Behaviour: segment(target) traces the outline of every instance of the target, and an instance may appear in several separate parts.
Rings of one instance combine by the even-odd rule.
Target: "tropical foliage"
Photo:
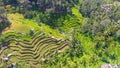
[[[0,31],[3,31],[2,32],[0,36],[0,67],[6,68],[7,67],[15,66],[17,68],[26,68],[26,66],[29,68],[37,68],[41,67],[44,68],[101,68],[106,68],[106,67],[110,68],[111,67],[116,68],[120,66],[120,12],[120,1],[118,0],[1,0],[0,5]],[[10,28],[6,29],[5,29],[9,24],[10,21],[11,23]],[[6,56],[9,60],[7,62],[3,60]],[[12,54],[9,59],[8,55],[11,54],[12,52]]]

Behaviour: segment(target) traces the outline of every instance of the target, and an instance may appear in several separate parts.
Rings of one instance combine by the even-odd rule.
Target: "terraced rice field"
[[[9,65],[13,63],[22,67],[19,68],[41,68],[41,64],[42,62],[46,62],[50,60],[47,59],[49,59],[56,54],[57,54],[64,50],[68,48],[69,43],[66,41],[61,40],[63,39],[57,39],[53,37],[51,37],[43,33],[38,33],[32,37],[30,41],[25,41],[20,38],[20,37],[12,35],[7,36],[5,41],[6,41],[10,43],[5,49],[5,47],[0,50],[0,68],[8,67]],[[8,58],[8,61],[6,62],[5,63],[5,58]]]

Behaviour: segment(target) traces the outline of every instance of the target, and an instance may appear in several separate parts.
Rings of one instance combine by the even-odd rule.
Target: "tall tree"
[[[1,31],[10,24],[5,14],[5,9],[4,9],[2,0],[0,0],[0,31]]]

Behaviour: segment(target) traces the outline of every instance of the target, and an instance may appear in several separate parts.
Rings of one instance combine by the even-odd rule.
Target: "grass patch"
[[[43,32],[47,34],[48,35],[53,36],[57,38],[61,38],[64,39],[65,37],[65,35],[60,33],[57,29],[53,29],[47,25],[43,24],[42,23],[40,27],[37,23],[38,22],[32,21],[34,20],[25,19],[22,14],[14,13],[16,14],[8,14],[8,17],[9,19],[12,23],[11,27],[9,27],[11,28],[5,31],[6,32],[20,32],[27,33],[28,34],[32,28],[33,30],[34,28],[34,32],[42,31]]]
[[[41,31],[49,35],[49,36],[53,36],[57,38],[60,38],[64,39],[65,37],[65,35],[64,34],[60,34],[60,33],[57,29],[53,29],[47,25],[43,24],[42,24],[40,28],[41,28]]]

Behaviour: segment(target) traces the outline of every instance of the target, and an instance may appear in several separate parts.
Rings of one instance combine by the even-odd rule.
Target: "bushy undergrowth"
[[[13,3],[11,6],[15,8],[14,10],[23,14],[17,16],[22,18],[10,18],[14,21],[30,26],[29,30],[31,30],[31,27],[34,28],[35,32],[37,31],[41,31],[51,36],[62,39],[65,39],[70,42],[70,48],[67,50],[58,55],[53,56],[48,63],[44,62],[41,63],[43,67],[44,68],[99,68],[102,66],[100,65],[107,64],[116,65],[120,66],[120,20],[120,7],[119,3],[120,4],[119,0],[114,0],[116,1],[110,0],[100,0],[102,1],[94,0],[72,0],[63,2],[66,5],[62,4],[57,7],[60,8],[59,11],[53,10],[57,12],[53,13],[53,12],[49,12],[46,10],[50,10],[52,11],[53,8],[51,7],[46,7],[49,5],[55,3],[48,3],[50,1],[49,0],[45,0],[45,3],[43,4],[41,4],[42,7],[41,6],[37,4],[38,0],[33,0],[33,2],[30,0],[30,4],[29,1],[25,1],[23,7],[16,6],[16,9],[15,7],[16,3],[15,5],[13,1]],[[23,39],[28,40],[30,40],[27,38],[32,36],[24,36],[20,35]],[[12,35],[10,34],[4,34],[6,35],[1,36],[1,38],[4,38],[5,36]],[[68,9],[66,10],[70,12],[63,11],[63,12],[60,11],[64,9]],[[62,3],[62,0],[61,2],[57,1],[56,4]],[[41,11],[41,8],[42,8],[43,9],[43,5],[45,7],[43,11]],[[25,10],[22,12],[19,10]],[[13,35],[17,35],[13,33],[12,34]],[[41,3],[44,1],[41,0]],[[67,4],[66,4],[68,1],[68,7]],[[70,6],[69,3],[72,3]],[[36,7],[34,10],[33,7]],[[12,12],[7,11],[10,13]],[[39,8],[39,10],[36,9]],[[18,0],[16,1],[19,2]],[[48,4],[46,5],[47,2]],[[53,6],[56,7],[58,6]]]

